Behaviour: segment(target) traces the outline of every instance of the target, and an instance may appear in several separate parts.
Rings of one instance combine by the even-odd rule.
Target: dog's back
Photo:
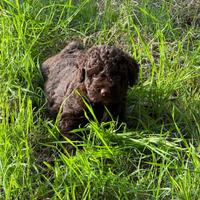
[[[71,42],[60,52],[57,54],[47,59],[42,65],[41,69],[45,82],[44,88],[48,101],[48,108],[51,114],[57,114],[63,101],[66,94],[70,94],[73,87],[70,87],[70,85],[73,81],[72,77],[74,77],[75,78],[73,74],[76,74],[77,66],[77,57],[81,55],[83,50],[81,44],[78,42]]]

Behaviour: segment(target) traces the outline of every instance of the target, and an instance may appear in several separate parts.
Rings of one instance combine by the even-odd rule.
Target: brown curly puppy
[[[108,113],[106,116],[105,107],[106,107],[112,115],[114,119],[118,118],[123,119],[125,112],[125,108],[128,86],[132,86],[136,83],[138,75],[139,67],[135,60],[121,50],[115,47],[104,45],[95,46],[87,50],[83,50],[82,46],[77,42],[71,42],[58,54],[46,60],[42,65],[42,71],[45,81],[44,89],[48,100],[48,109],[51,114],[57,115],[59,111],[61,112],[59,126],[61,133],[71,139],[75,139],[74,134],[69,134],[71,130],[87,123],[84,113],[87,110],[82,98],[85,97],[92,107],[96,116],[99,121],[104,121],[108,120]]]

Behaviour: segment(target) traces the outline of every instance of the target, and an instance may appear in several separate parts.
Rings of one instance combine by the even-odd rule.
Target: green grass
[[[1,0],[0,5],[0,199],[4,200],[17,199],[105,199],[175,199],[198,200],[200,195],[200,70],[200,20],[199,16],[200,8],[198,1],[188,4],[186,0],[168,0],[158,1],[146,0],[136,1],[126,0],[122,1],[114,0],[97,1],[93,0],[30,0],[24,1],[12,0]],[[74,130],[76,132],[83,132],[86,136],[81,144],[83,150],[77,150],[76,156],[70,156],[64,149],[66,141],[60,139],[56,122],[50,119],[46,119],[44,114],[46,103],[42,88],[43,82],[40,70],[40,64],[48,57],[62,49],[67,42],[75,39],[81,40],[87,46],[104,43],[115,45],[130,53],[141,64],[139,84],[129,90],[128,99],[128,118],[132,128],[122,124],[119,130],[116,122],[111,122],[99,124],[90,118],[89,123],[85,128]]]

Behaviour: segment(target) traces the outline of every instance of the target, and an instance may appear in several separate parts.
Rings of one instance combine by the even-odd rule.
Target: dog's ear
[[[135,84],[137,83],[139,71],[139,66],[135,60],[130,57],[130,59],[129,57],[127,61],[128,61],[127,65],[128,63],[128,83],[131,88],[134,84]]]
[[[78,80],[80,83],[84,82],[85,78],[85,69],[84,68],[80,68],[79,70],[78,68]]]

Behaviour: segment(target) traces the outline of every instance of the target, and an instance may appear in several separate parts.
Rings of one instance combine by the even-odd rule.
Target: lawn
[[[65,200],[86,199],[117,199],[180,200],[199,200],[200,196],[200,4],[198,0],[191,1],[183,0],[135,0],[0,0],[0,7],[0,199],[5,200],[17,199],[21,200],[34,199],[61,199]],[[40,69],[41,63],[47,58],[58,52],[71,40],[79,40],[87,47],[98,44],[108,44],[117,46],[127,52],[136,59],[140,66],[139,83],[128,91],[127,116],[128,125],[124,123],[120,124],[114,121],[99,123],[92,119],[88,119],[88,123],[84,128],[74,130],[74,132],[81,132],[85,135],[81,144],[82,149],[77,148],[76,155],[72,156],[65,151],[65,146],[68,141],[61,137],[57,125],[57,121],[46,117],[46,102],[43,90],[43,80]]]

